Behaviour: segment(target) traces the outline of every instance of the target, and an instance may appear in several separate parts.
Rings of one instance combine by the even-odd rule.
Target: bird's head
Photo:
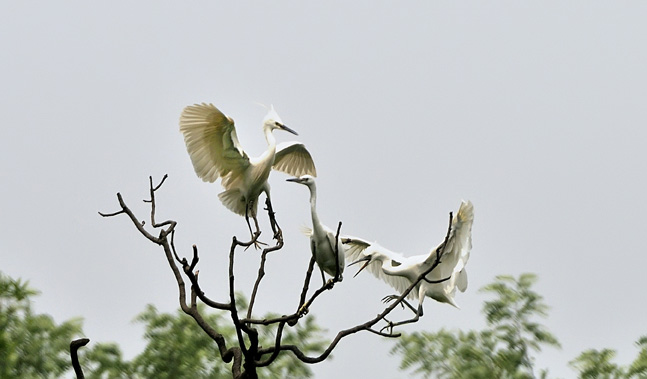
[[[303,175],[303,176],[291,178],[286,179],[287,181],[302,184],[310,187],[311,186],[315,184],[315,179],[313,176],[309,175]]]
[[[270,109],[263,121],[264,128],[268,128],[272,131],[277,129],[286,131],[291,133],[295,135],[299,135],[295,131],[291,129],[284,125],[279,116],[274,109],[273,106],[270,106]]]
[[[374,257],[374,252],[373,254],[370,250],[366,250],[362,252],[363,256],[359,259],[349,264],[348,263],[348,267],[362,262],[364,263],[353,277],[355,277],[362,271],[373,261]]]

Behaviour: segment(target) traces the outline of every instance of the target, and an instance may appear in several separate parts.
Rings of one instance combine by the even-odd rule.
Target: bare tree
[[[325,350],[319,356],[309,356],[302,351],[298,345],[282,344],[283,331],[288,327],[293,327],[308,313],[308,309],[321,293],[334,287],[336,280],[330,280],[314,291],[306,301],[310,281],[315,263],[314,256],[310,261],[300,295],[298,305],[294,313],[270,319],[252,319],[252,312],[257,293],[265,273],[265,263],[270,253],[283,249],[284,243],[281,233],[277,233],[276,244],[262,250],[259,268],[246,314],[242,317],[236,305],[234,265],[236,249],[249,247],[254,241],[242,242],[233,236],[229,252],[229,298],[224,301],[216,301],[208,297],[200,287],[197,266],[199,262],[198,248],[194,245],[192,249],[191,258],[180,257],[173,242],[177,226],[176,220],[156,221],[156,202],[155,195],[167,178],[166,174],[157,185],[153,185],[153,178],[149,177],[150,199],[144,201],[150,204],[150,232],[146,227],[146,222],[139,219],[127,205],[121,194],[117,193],[118,202],[121,209],[112,213],[98,213],[104,217],[113,217],[123,214],[127,215],[140,233],[150,241],[161,246],[178,285],[180,306],[183,312],[192,317],[202,330],[216,342],[222,360],[226,363],[232,363],[232,378],[257,378],[257,368],[270,366],[281,353],[290,353],[304,363],[312,364],[324,361],[344,337],[362,331],[367,331],[385,337],[400,337],[399,333],[393,333],[393,323],[385,318],[397,305],[402,305],[405,298],[440,262],[443,248],[437,250],[435,262],[424,272],[399,296],[379,314],[363,323],[350,328],[338,331],[335,337]],[[237,341],[227,341],[217,329],[208,324],[198,310],[198,300],[209,307],[228,312],[236,331]],[[276,327],[275,341],[272,347],[259,347],[259,328]],[[452,212],[450,213],[449,226],[443,247],[447,242],[451,229]],[[379,331],[373,328],[382,320],[388,324]],[[268,209],[272,224],[276,223],[273,212],[268,204]],[[341,221],[336,230],[338,239],[341,229]],[[187,293],[185,278],[189,281],[190,287]]]

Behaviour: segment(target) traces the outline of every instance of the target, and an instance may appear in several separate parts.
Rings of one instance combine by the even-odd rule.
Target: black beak
[[[285,180],[291,182],[299,183],[301,182],[301,178],[297,177],[293,177],[295,178],[289,178]]]
[[[295,135],[298,135],[298,133],[290,128],[289,128],[286,126],[282,124],[280,124],[280,127],[281,129],[286,131]]]
[[[347,267],[349,267],[353,265],[362,262],[366,261],[365,262],[355,275],[352,277],[356,277],[361,271],[367,267],[367,266],[371,261],[371,257],[367,257],[369,256],[365,257],[364,257],[356,261],[349,264],[348,265]]]

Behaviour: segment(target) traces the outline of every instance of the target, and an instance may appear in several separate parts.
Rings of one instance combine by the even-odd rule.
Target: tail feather
[[[300,229],[301,233],[308,237],[310,237],[313,235],[313,231],[310,227],[304,226],[303,225]]]
[[[243,195],[239,189],[235,188],[221,192],[218,196],[223,205],[233,212],[240,215],[245,216],[246,210],[246,201]],[[256,202],[253,206],[252,211],[253,212],[250,216],[256,215]]]
[[[467,289],[468,283],[468,278],[467,273],[465,268],[462,269],[462,270],[457,273],[456,284],[457,288],[462,292],[463,292]]]

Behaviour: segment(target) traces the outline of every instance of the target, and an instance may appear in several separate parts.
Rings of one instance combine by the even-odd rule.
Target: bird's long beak
[[[289,178],[285,180],[291,182],[301,183],[301,178],[299,177],[292,177],[294,178]]]
[[[282,124],[280,124],[280,127],[281,129],[291,133],[295,135],[298,135],[298,133],[292,129]]]
[[[362,270],[366,268],[371,261],[371,257],[370,257],[367,256],[360,259],[349,264],[348,265],[347,267],[349,267],[358,263],[366,261],[365,262],[363,266],[362,264],[362,266],[353,277],[356,277]]]

